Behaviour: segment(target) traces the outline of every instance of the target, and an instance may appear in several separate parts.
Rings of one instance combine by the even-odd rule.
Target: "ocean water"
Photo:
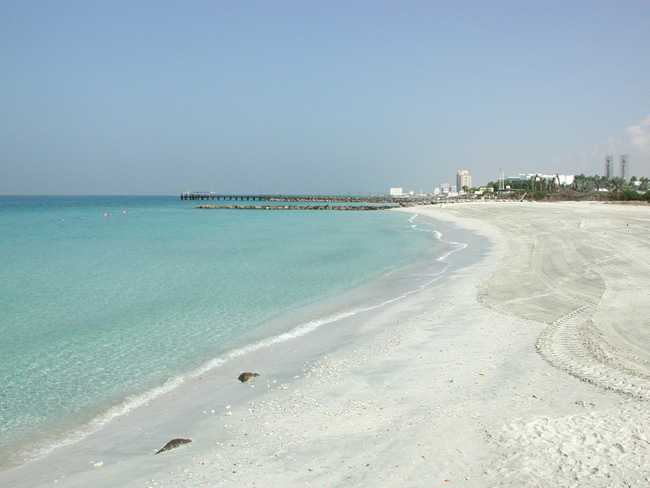
[[[408,292],[431,280],[431,274],[408,276],[395,273],[417,263],[434,263],[451,248],[430,225],[407,213],[395,212],[200,210],[191,208],[200,202],[181,201],[176,197],[4,197],[0,197],[0,466],[6,466],[65,439],[80,435],[172,388],[184,377],[219,366],[231,356],[274,340],[288,340],[341,314],[376,306],[391,296],[358,296],[356,301],[345,301],[344,310],[321,309],[317,304],[347,293],[373,280],[396,274],[394,293]]]

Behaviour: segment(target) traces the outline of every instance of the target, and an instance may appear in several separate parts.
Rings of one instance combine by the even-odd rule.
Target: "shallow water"
[[[289,339],[339,315],[369,308],[430,280],[431,269],[422,274],[394,273],[420,262],[432,263],[450,249],[430,226],[405,213],[381,211],[372,212],[196,210],[176,197],[0,197],[0,357],[0,455],[5,463],[20,450],[58,440],[90,422],[104,422],[173,387],[183,376],[219,365],[230,356],[265,342]],[[327,300],[346,294],[347,302]],[[381,289],[361,285],[380,282]],[[365,290],[351,295],[353,289]]]

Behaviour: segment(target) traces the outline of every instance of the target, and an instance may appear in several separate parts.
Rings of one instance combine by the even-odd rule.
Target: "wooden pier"
[[[431,197],[426,196],[406,198],[400,198],[389,196],[381,195],[362,197],[364,196],[328,196],[306,195],[251,195],[219,194],[215,192],[201,191],[185,191],[180,194],[181,200],[249,201],[286,202],[332,203],[357,203],[384,204],[403,205],[424,204],[431,203]]]

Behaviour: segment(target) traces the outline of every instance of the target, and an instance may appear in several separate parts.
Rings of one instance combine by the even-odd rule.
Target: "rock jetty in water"
[[[198,209],[227,209],[250,210],[328,210],[351,211],[361,211],[382,210],[396,207],[393,205],[369,205],[365,206],[333,205],[241,205],[233,204],[231,205],[198,205],[193,208]]]

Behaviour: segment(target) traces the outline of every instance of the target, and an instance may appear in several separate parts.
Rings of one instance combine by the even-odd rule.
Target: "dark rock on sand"
[[[170,450],[179,446],[185,444],[192,442],[190,439],[176,438],[170,441],[162,448],[154,454],[158,454],[165,451]]]
[[[239,381],[243,382],[243,383],[254,377],[256,377],[260,375],[258,373],[244,372],[238,377]]]

